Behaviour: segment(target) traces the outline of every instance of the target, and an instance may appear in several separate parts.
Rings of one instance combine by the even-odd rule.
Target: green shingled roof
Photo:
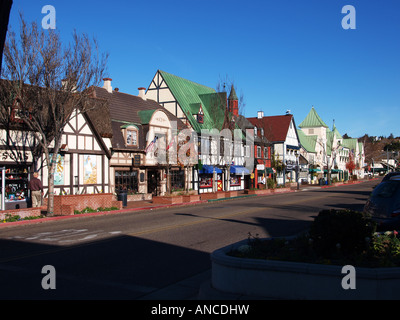
[[[342,146],[349,149],[350,151],[353,150],[354,150],[355,153],[357,149],[358,140],[355,138],[351,138],[347,139],[343,139]]]
[[[215,128],[221,130],[224,118],[224,108],[226,108],[226,92],[217,93],[214,89],[171,74],[160,70],[159,71],[170,90],[179,104],[182,110],[189,121],[192,127],[195,131],[200,133],[202,129],[211,129]],[[204,121],[202,124],[197,122],[195,115],[195,113],[201,106],[204,114]]]
[[[299,126],[301,128],[305,128],[310,127],[308,128],[319,127],[323,127],[328,128],[328,127],[320,117],[317,113],[313,106],[311,110],[309,113],[303,121]]]
[[[138,111],[138,114],[140,118],[141,124],[148,124],[150,121],[152,116],[157,109],[153,109],[155,110],[142,110]]]
[[[297,129],[299,140],[301,145],[307,152],[312,153],[316,153],[315,148],[317,137],[317,135],[313,135],[309,136],[304,133],[301,129]]]

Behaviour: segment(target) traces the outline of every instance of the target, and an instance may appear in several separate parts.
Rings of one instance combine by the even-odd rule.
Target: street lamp
[[[297,163],[296,164],[296,174],[297,186],[297,190],[299,190],[299,156],[300,156],[297,150],[296,149],[295,154]]]

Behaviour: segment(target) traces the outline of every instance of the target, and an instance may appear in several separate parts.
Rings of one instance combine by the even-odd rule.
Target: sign
[[[32,162],[32,153],[29,151],[17,151],[5,150],[1,150],[0,153],[0,161],[5,162]]]
[[[140,166],[141,159],[140,155],[134,155],[134,157],[132,159],[132,166],[136,167]]]
[[[257,164],[256,169],[260,171],[265,170],[265,165],[263,164]]]

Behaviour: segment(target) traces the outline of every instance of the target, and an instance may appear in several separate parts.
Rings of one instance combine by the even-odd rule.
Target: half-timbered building
[[[129,193],[138,193],[143,194],[162,195],[171,190],[185,188],[185,175],[182,167],[176,162],[169,161],[166,151],[170,145],[176,143],[177,133],[181,130],[187,128],[183,122],[155,101],[147,98],[144,94],[145,88],[138,88],[139,92],[138,96],[120,92],[117,88],[113,90],[111,84],[112,79],[106,77],[103,87],[94,87],[94,97],[107,100],[109,107],[109,117],[112,129],[110,170],[111,180],[111,187],[112,191],[125,190]]]
[[[226,92],[218,92],[214,89],[166,72],[158,70],[147,89],[146,98],[154,100],[192,129],[198,135],[199,149],[198,165],[193,173],[193,189],[198,190],[198,193],[227,190],[241,190],[247,186],[245,176],[250,174],[249,170],[245,168],[244,144],[241,140],[238,152],[234,153],[230,163],[225,160],[222,150],[218,150],[216,138],[203,133],[207,131],[216,130],[219,132],[226,127],[241,129],[234,123],[226,123],[238,115],[238,99],[232,87],[229,97]]]

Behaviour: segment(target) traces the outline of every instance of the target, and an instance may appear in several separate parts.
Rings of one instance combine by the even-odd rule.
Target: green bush
[[[276,185],[274,180],[270,178],[268,178],[267,181],[267,185],[268,189],[274,189]]]
[[[330,257],[340,249],[341,254],[347,256],[359,254],[363,251],[367,249],[368,245],[367,239],[372,239],[377,226],[366,215],[361,212],[346,210],[339,210],[331,209],[331,210],[322,210],[311,225],[309,234],[312,241],[314,250],[319,255],[323,257]]]

